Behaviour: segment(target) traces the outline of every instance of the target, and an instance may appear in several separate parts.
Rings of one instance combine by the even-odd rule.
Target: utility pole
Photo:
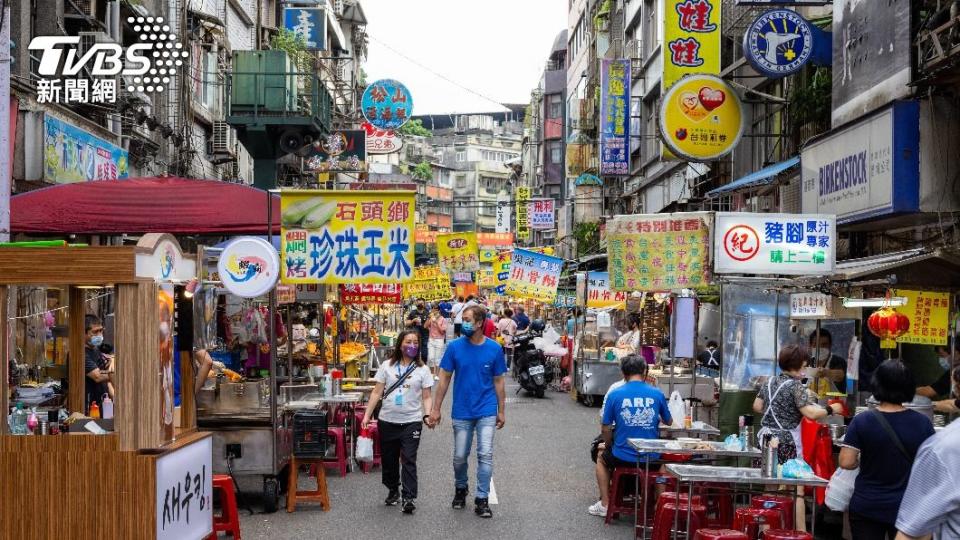
[[[11,148],[10,131],[8,124],[10,113],[10,91],[11,69],[10,34],[10,9],[3,0],[0,15],[0,126],[0,180],[0,242],[10,242],[10,201],[12,189],[12,166],[10,152]]]

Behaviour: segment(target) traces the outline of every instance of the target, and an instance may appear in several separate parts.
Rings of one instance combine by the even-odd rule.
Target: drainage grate
[[[505,398],[505,404],[528,404],[534,401],[530,399],[520,398],[513,398],[507,397],[509,398]]]

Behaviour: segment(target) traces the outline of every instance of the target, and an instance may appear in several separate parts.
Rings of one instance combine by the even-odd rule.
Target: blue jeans
[[[488,416],[476,419],[464,420],[453,419],[454,439],[454,452],[453,463],[456,488],[468,488],[468,459],[472,446],[474,430],[477,434],[477,458],[478,462],[476,498],[488,498],[491,478],[493,473],[493,441],[496,428],[496,416]]]

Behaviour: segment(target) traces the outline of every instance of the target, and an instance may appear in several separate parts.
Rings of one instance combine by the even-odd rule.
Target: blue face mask
[[[471,337],[475,330],[473,322],[464,322],[461,327],[461,333],[468,338]]]
[[[93,347],[99,347],[103,342],[103,336],[101,335],[94,335],[93,337],[92,335],[90,342]]]

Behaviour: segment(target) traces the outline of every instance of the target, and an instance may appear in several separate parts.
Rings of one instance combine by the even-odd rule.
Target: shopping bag
[[[372,462],[374,458],[373,440],[364,433],[357,438],[356,451],[356,459],[361,462]]]
[[[678,391],[674,391],[671,395],[668,404],[668,409],[672,418],[674,428],[683,428],[685,415],[685,408],[683,399],[681,395]]]
[[[859,469],[850,470],[841,468],[837,468],[829,481],[826,491],[825,504],[832,510],[839,512],[843,512],[847,511],[851,499],[855,488],[855,481],[859,473]]]

